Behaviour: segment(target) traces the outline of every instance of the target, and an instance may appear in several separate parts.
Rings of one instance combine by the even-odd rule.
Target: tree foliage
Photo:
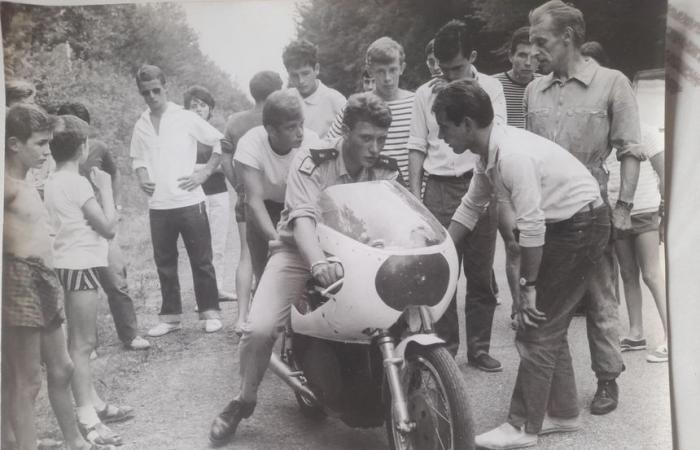
[[[37,102],[50,110],[65,101],[80,101],[86,104],[90,111],[94,128],[99,131],[99,138],[109,144],[118,160],[123,173],[130,173],[128,161],[128,146],[134,124],[139,115],[146,107],[135,86],[134,73],[144,63],[159,65],[166,74],[169,99],[181,104],[183,91],[192,84],[200,84],[210,89],[217,103],[215,111],[217,122],[222,125],[225,116],[250,106],[244,93],[231,81],[230,77],[200,51],[196,34],[186,23],[184,11],[179,5],[170,3],[57,7],[2,3],[0,7],[6,76],[31,80],[37,86]]]
[[[300,18],[298,30],[300,36],[318,44],[322,78],[326,83],[347,94],[357,91],[364,64],[364,52],[370,43],[381,36],[389,36],[401,43],[405,48],[407,68],[402,77],[403,88],[414,89],[429,77],[425,62],[424,47],[444,23],[453,18],[465,20],[475,35],[478,53],[477,68],[486,73],[493,73],[507,69],[507,59],[501,49],[514,30],[528,23],[528,11],[544,2],[538,0],[309,0],[298,5]],[[660,0],[576,0],[572,3],[582,10],[586,19],[588,39],[599,41],[607,50],[615,67],[632,76],[637,70],[663,66],[663,57],[666,1]]]

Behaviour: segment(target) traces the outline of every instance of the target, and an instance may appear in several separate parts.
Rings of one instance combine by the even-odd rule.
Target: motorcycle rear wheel
[[[474,431],[470,408],[467,399],[467,393],[462,374],[450,353],[443,347],[431,347],[413,346],[407,350],[405,367],[401,375],[404,392],[408,406],[410,420],[417,425],[411,433],[403,434],[398,431],[397,424],[391,401],[387,401],[386,412],[386,425],[390,446],[393,450],[471,450],[475,448],[474,439]]]

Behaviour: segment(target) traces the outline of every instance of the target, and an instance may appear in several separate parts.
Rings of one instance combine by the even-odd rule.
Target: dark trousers
[[[266,236],[260,231],[259,226],[253,218],[253,214],[249,207],[246,207],[246,219],[247,241],[251,256],[251,261],[254,275],[258,281],[261,278],[267,262],[269,250],[269,242]],[[264,204],[275,228],[280,219],[281,212],[285,204],[272,201],[265,201]]]
[[[594,210],[579,213],[569,220],[555,224],[548,224],[536,289],[536,306],[548,319],[537,328],[528,327],[516,333],[516,345],[521,359],[515,386],[512,396],[508,422],[517,427],[525,426],[525,432],[536,433],[540,431],[545,412],[557,418],[573,418],[579,414],[575,378],[567,338],[568,329],[573,313],[590,281],[595,278],[594,272],[601,263],[610,232],[610,211],[605,205]]]
[[[472,233],[464,241],[457,246],[467,283],[465,306],[467,345],[468,358],[474,358],[480,354],[489,352],[493,318],[496,305],[493,278],[493,264],[497,231],[497,208],[495,200],[489,206],[487,210],[481,217]],[[425,205],[444,227],[448,227],[452,217],[468,188],[471,177],[451,178],[450,179],[429,177],[426,183],[423,201]],[[446,341],[451,352],[456,354],[459,343],[459,332],[456,295],[444,315],[436,324],[436,331]]]
[[[182,306],[178,270],[178,258],[177,239],[181,234],[190,262],[194,284],[195,297],[201,319],[218,317],[218,293],[215,272],[212,262],[212,251],[210,230],[207,217],[205,202],[196,205],[164,210],[149,210],[151,233],[155,262],[160,281],[162,298],[161,319],[165,321],[178,321],[182,311]]]
[[[133,302],[128,293],[127,275],[126,268],[121,250],[115,238],[110,241],[108,257],[108,266],[97,268],[100,283],[107,296],[109,306],[114,322],[118,337],[123,343],[128,345],[137,335],[137,319]]]

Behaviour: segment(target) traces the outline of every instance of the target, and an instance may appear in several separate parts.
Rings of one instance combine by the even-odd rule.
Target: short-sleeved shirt
[[[289,173],[283,211],[277,228],[281,240],[285,243],[296,246],[293,235],[293,224],[295,219],[302,217],[309,217],[318,223],[320,216],[318,202],[321,192],[326,188],[334,185],[377,180],[397,180],[400,173],[397,168],[392,168],[378,161],[373,167],[363,168],[355,180],[347,171],[342,154],[343,139],[338,139],[334,149],[325,149],[329,152],[335,150],[337,156],[328,158],[319,164],[316,164],[311,156],[311,150],[303,149],[296,154]]]
[[[432,111],[432,107],[437,95],[433,91],[429,81],[418,88],[416,92],[413,107],[408,145],[408,149],[419,151],[426,154],[423,166],[424,171],[432,175],[457,177],[473,170],[477,157],[470,152],[455,154],[449,145],[443,140],[439,138],[439,129],[435,115]],[[480,73],[473,67],[472,77],[489,96],[494,110],[495,122],[501,124],[507,123],[507,111],[503,89],[499,81],[490,76]]]
[[[223,136],[219,131],[195,113],[184,109],[180,106],[170,102],[160,119],[159,132],[156,133],[150,118],[150,111],[146,110],[139,118],[135,124],[130,147],[133,169],[146,168],[155,187],[154,193],[149,199],[149,208],[158,210],[179,208],[194,205],[206,200],[202,187],[189,191],[179,188],[180,178],[191,176],[195,169],[197,157],[197,142],[212,146],[215,153],[221,153],[221,140]]]
[[[237,163],[244,164],[261,172],[263,179],[263,192],[264,200],[270,200],[280,203],[284,203],[287,178],[292,162],[297,152],[301,149],[317,146],[319,142],[319,138],[312,130],[304,129],[304,138],[300,147],[292,149],[289,153],[282,155],[275,152],[270,144],[267,132],[263,125],[250,130],[239,140],[234,159]]]
[[[598,201],[602,204],[600,192],[596,181],[583,164],[557,144],[525,130],[507,126],[493,126],[489,141],[488,162],[478,158],[474,176],[467,193],[463,198],[452,219],[470,229],[474,228],[483,210],[495,192],[500,203],[508,203],[515,213],[515,223],[520,233],[519,242],[522,247],[542,246],[545,242],[546,222],[557,222],[568,219],[588,204]]]
[[[634,197],[632,214],[638,214],[658,211],[660,203],[659,180],[649,160],[664,151],[663,135],[659,130],[645,124],[641,124],[641,149],[645,160],[641,161],[637,186]],[[608,189],[608,198],[611,205],[615,204],[619,196],[620,180],[620,163],[612,152],[605,163],[609,172]]]
[[[607,188],[607,174],[603,165],[613,147],[617,149],[617,159],[629,154],[639,158],[640,124],[637,103],[630,82],[621,72],[599,66],[592,58],[586,58],[579,70],[564,81],[554,77],[552,73],[534,80],[527,86],[524,99],[527,129],[557,143],[569,151],[587,167],[598,181],[601,191],[605,195]]]
[[[53,246],[54,267],[66,269],[87,269],[107,266],[108,241],[97,233],[88,223],[84,215],[82,208],[88,200],[96,197],[88,179],[75,172],[60,170],[50,175],[45,184],[44,202],[48,212],[51,226],[55,236]]]
[[[318,86],[314,93],[303,99],[302,97],[304,113],[304,126],[309,129],[315,132],[319,137],[324,138],[336,117],[342,110],[346,102],[346,98],[339,92],[327,86],[318,79]]]
[[[231,115],[227,121],[223,139],[221,143],[222,153],[234,154],[236,150],[240,138],[253,128],[262,125],[262,110],[257,111],[253,110],[245,111]]]
[[[401,172],[402,178],[406,183],[408,180],[408,150],[407,145],[409,137],[412,110],[415,94],[412,93],[404,98],[385,102],[390,109],[392,117],[392,121],[389,128],[386,141],[381,153],[394,159],[397,163]],[[327,135],[327,141],[333,141],[341,136],[342,132],[342,124],[344,116],[344,110],[337,117]]]
[[[493,75],[493,77],[500,81],[503,87],[507,109],[507,124],[519,128],[525,128],[525,115],[523,109],[523,99],[526,87],[529,83],[522,84],[511,78],[507,71]],[[540,74],[534,74],[535,78],[541,76]]]

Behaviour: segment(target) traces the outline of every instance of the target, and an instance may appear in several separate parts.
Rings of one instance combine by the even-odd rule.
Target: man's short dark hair
[[[492,123],[494,118],[494,113],[490,98],[487,93],[483,90],[475,80],[458,80],[450,83],[443,89],[438,94],[433,105],[432,110],[436,115],[443,112],[448,120],[459,126],[467,116],[471,119],[481,128],[486,127]]]
[[[427,44],[425,48],[425,56],[426,58],[432,54],[434,54],[434,49],[435,39],[431,39]]]
[[[542,21],[546,16],[550,17],[553,28],[557,34],[563,34],[567,27],[571,27],[573,31],[573,43],[575,47],[579,47],[585,42],[585,23],[583,13],[578,9],[560,0],[550,0],[529,12],[529,21],[531,26]]]
[[[85,122],[89,124],[91,122],[91,118],[89,112],[87,108],[83,103],[77,102],[68,102],[60,105],[56,113],[59,116],[63,116],[70,115],[75,116],[81,119]]]
[[[215,106],[215,102],[213,97],[209,90],[202,86],[195,85],[190,87],[185,91],[184,96],[184,105],[186,109],[190,109],[192,99],[196,98],[201,101],[208,105],[210,109],[210,115]]]
[[[305,39],[301,39],[292,42],[286,46],[283,52],[283,62],[287,70],[307,66],[315,67],[318,62],[318,47]]]
[[[154,65],[149,65],[145,64],[140,67],[136,73],[135,77],[138,87],[142,82],[146,82],[154,80],[159,80],[163,86],[166,84],[166,79],[164,74],[162,70],[158,67]]]
[[[434,50],[435,57],[440,61],[449,61],[460,55],[468,58],[475,49],[473,35],[464,22],[457,20],[451,20],[442,27],[437,33],[435,37]]]
[[[89,132],[89,125],[77,116],[70,115],[58,116],[57,124],[54,130],[53,137],[49,144],[52,156],[57,163],[72,159],[82,144],[86,142]]]
[[[376,126],[388,129],[392,121],[391,111],[387,104],[377,95],[370,92],[352,94],[348,99],[343,114],[343,123],[350,131],[361,121],[370,123]]]
[[[273,71],[262,71],[254,74],[249,83],[249,89],[252,96],[256,103],[260,103],[266,100],[270,94],[282,88],[283,82],[279,74]]]
[[[593,58],[599,65],[605,67],[609,67],[609,63],[610,61],[608,56],[602,45],[596,41],[588,41],[583,44],[580,49],[582,54],[589,57]]]
[[[515,54],[517,50],[518,45],[530,45],[529,36],[529,26],[523,26],[525,27],[518,28],[512,35],[510,42],[510,49],[509,53],[511,56]]]
[[[296,90],[286,89],[273,92],[268,96],[262,111],[262,117],[263,125],[268,126],[277,127],[289,121],[303,119],[303,110],[301,100]]]
[[[45,110],[35,104],[25,103],[17,103],[7,109],[6,116],[5,136],[6,142],[9,138],[13,137],[24,143],[36,132],[49,132],[53,130],[55,121]]]
[[[23,79],[8,79],[5,84],[6,106],[12,105],[16,103],[22,102],[32,97],[35,93],[35,86],[30,82]]]

